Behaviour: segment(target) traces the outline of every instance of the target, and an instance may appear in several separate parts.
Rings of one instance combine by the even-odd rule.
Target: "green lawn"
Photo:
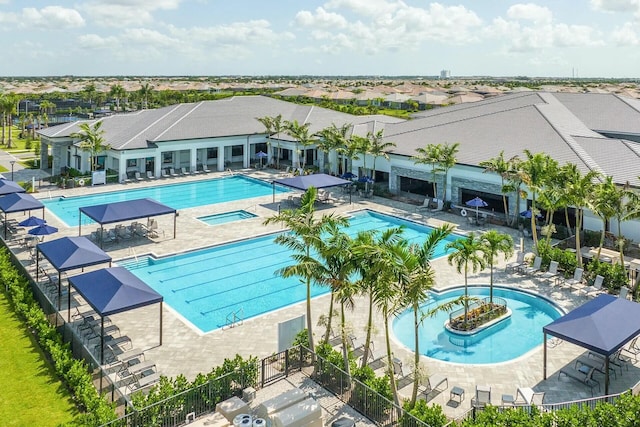
[[[0,419],[3,426],[54,426],[72,421],[78,413],[65,386],[58,380],[50,364],[45,358],[32,336],[21,321],[17,318],[10,306],[5,294],[0,291]]]

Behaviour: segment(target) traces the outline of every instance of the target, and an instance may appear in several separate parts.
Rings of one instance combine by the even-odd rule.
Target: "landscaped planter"
[[[450,316],[449,320],[445,322],[445,328],[452,333],[463,335],[469,335],[474,334],[506,319],[511,316],[511,310],[507,308],[506,301],[500,299],[496,299],[491,303],[485,299],[468,308],[466,318],[463,309],[457,311]]]

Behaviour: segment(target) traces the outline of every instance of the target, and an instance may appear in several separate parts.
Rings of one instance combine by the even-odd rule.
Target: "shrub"
[[[408,406],[410,402],[406,402],[403,409],[413,416],[431,427],[443,427],[448,421],[448,420],[441,406],[436,404],[430,405],[424,400],[421,399],[416,401],[415,405],[411,410]],[[408,421],[401,424],[412,425]]]
[[[595,279],[596,274],[604,277],[604,286],[610,291],[618,290],[627,284],[628,280],[627,272],[625,271],[624,267],[619,264],[610,264],[596,260],[592,260],[586,267],[590,279]]]

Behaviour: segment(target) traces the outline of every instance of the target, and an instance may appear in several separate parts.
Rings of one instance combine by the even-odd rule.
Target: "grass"
[[[5,426],[54,426],[71,422],[78,412],[67,390],[57,377],[52,367],[21,320],[17,318],[4,293],[0,291],[0,344],[0,411],[0,419]]]

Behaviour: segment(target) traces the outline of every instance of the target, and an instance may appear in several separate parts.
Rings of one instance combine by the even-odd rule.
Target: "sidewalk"
[[[25,168],[20,164],[21,154],[12,154],[0,149],[0,164],[9,171],[2,173],[4,178],[18,182],[25,181],[30,181],[35,177],[36,181],[42,180],[42,179],[51,175],[45,171],[38,169],[29,169]],[[13,175],[12,172],[12,166],[11,161],[16,161],[13,165]],[[29,153],[29,157],[32,157],[31,153]],[[38,186],[38,181],[35,185]]]

